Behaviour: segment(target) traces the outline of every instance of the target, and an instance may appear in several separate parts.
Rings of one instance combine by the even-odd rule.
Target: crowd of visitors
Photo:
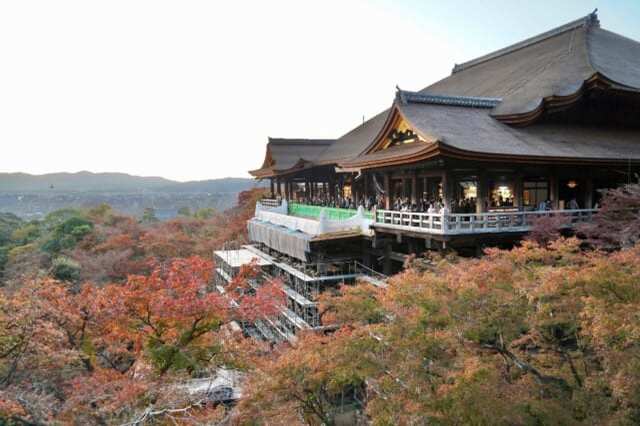
[[[326,207],[349,209],[356,209],[361,206],[366,210],[371,211],[375,209],[385,209],[384,196],[378,195],[360,199],[358,203],[351,197],[329,197],[326,193],[312,197],[302,197],[295,201],[303,204]],[[428,198],[425,193],[425,197],[414,203],[407,197],[396,197],[391,204],[391,210],[397,211],[408,212],[433,213],[438,214],[445,212],[446,208],[441,198]],[[471,214],[476,212],[476,199],[472,197],[458,200],[451,205],[452,213],[467,214]],[[553,210],[553,205],[550,199],[546,199],[545,201],[541,201],[535,208],[539,211],[548,211]],[[581,209],[575,198],[573,198],[565,205],[565,209],[572,210]],[[485,211],[489,210],[489,206],[485,206]],[[281,200],[280,195],[275,198]]]
[[[361,198],[358,203],[351,197],[344,197],[338,196],[334,197],[330,197],[325,194],[321,194],[313,197],[302,197],[294,201],[304,204],[316,206],[327,207],[350,209],[356,209],[361,206],[368,211],[385,208],[384,198],[382,195],[370,196],[365,198]],[[416,203],[412,203],[408,197],[396,197],[392,203],[391,209],[398,211],[433,213],[441,213],[444,207],[444,205],[441,199],[428,199],[425,194],[425,198],[420,200]],[[281,200],[280,195],[276,199]]]

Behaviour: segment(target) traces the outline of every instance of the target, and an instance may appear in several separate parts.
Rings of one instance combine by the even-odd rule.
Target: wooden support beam
[[[369,177],[368,173],[364,173],[363,171],[363,177],[362,175],[364,190],[364,194],[365,204],[366,202],[370,195],[369,192]]]
[[[476,209],[476,213],[480,214],[485,212],[488,205],[488,180],[486,172],[482,171],[478,177],[477,186]]]
[[[384,250],[385,252],[383,262],[383,273],[388,276],[391,275],[392,269],[392,263],[391,265],[392,257],[392,245],[389,243],[385,245]]]
[[[417,205],[418,196],[417,195],[417,177],[416,173],[414,173],[411,178],[411,203]]]
[[[335,191],[335,184],[333,178],[330,177],[328,183],[328,184],[329,199],[334,201],[336,192]]]
[[[423,193],[421,194],[421,198],[425,199],[425,196],[427,199],[431,197],[431,195],[427,193],[429,192],[428,185],[428,178],[425,176],[422,177],[423,183],[423,188],[422,186]]]
[[[452,186],[453,180],[451,174],[446,170],[442,172],[442,181],[443,199],[443,203],[446,209],[451,213],[451,198],[453,195]]]
[[[559,180],[556,171],[551,168],[549,180],[550,188],[550,198],[552,206],[552,210],[557,210],[559,207]]]
[[[518,173],[515,175],[514,184],[514,207],[518,207],[518,208],[522,207],[523,183],[523,178],[522,174]]]
[[[392,199],[391,201],[390,186],[390,181],[391,177],[389,172],[388,174],[388,172],[384,174],[384,180],[383,184],[384,188],[383,187],[384,193],[384,203],[385,209],[389,210],[391,207]]]
[[[585,195],[584,204],[583,208],[584,208],[588,209],[593,208],[593,199],[594,191],[593,178],[589,175],[585,180]]]

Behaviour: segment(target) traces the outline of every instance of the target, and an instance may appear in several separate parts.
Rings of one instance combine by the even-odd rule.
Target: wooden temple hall
[[[449,76],[416,92],[398,89],[389,108],[335,140],[295,139],[268,139],[263,166],[250,172],[255,178],[270,181],[271,195],[258,206],[255,217],[249,223],[250,237],[262,247],[284,253],[305,263],[330,258],[334,252],[357,257],[364,265],[391,273],[406,254],[451,247],[472,252],[483,246],[509,244],[527,232],[536,217],[556,215],[566,217],[568,226],[589,220],[598,207],[600,190],[632,181],[640,170],[640,43],[602,28],[595,12],[584,17],[499,50],[455,66]],[[278,231],[299,239],[284,245],[276,242]]]

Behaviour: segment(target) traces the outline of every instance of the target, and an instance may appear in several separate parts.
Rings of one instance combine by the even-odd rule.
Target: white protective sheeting
[[[306,253],[310,251],[309,244],[311,236],[302,232],[290,229],[254,218],[247,222],[249,238],[251,241],[262,243],[279,252],[296,258],[303,261],[307,261]]]
[[[367,219],[364,215],[364,210],[361,206],[355,215],[348,219],[342,220],[331,220],[326,218],[323,209],[318,220],[288,215],[285,213],[271,209],[267,210],[263,208],[256,208],[255,218],[261,221],[284,227],[288,229],[302,232],[311,236],[316,236],[321,234],[348,231],[358,231],[365,235],[371,235],[370,226],[373,220]]]
[[[314,236],[320,234],[320,222],[316,220],[277,213],[270,211],[261,210],[256,214],[256,218],[264,222],[268,222],[277,225],[282,226],[291,230],[298,231]]]

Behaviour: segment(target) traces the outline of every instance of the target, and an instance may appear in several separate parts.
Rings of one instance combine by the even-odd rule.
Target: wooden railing
[[[282,201],[277,199],[270,199],[264,198],[259,201],[262,206],[267,207],[278,207],[281,205]]]
[[[476,214],[446,214],[407,212],[384,210],[377,210],[374,226],[378,227],[445,235],[456,235],[509,232],[527,232],[538,218],[549,217],[558,217],[566,220],[560,225],[569,227],[579,223],[591,221],[597,209],[580,209],[576,210],[534,211],[512,212],[492,212]]]

